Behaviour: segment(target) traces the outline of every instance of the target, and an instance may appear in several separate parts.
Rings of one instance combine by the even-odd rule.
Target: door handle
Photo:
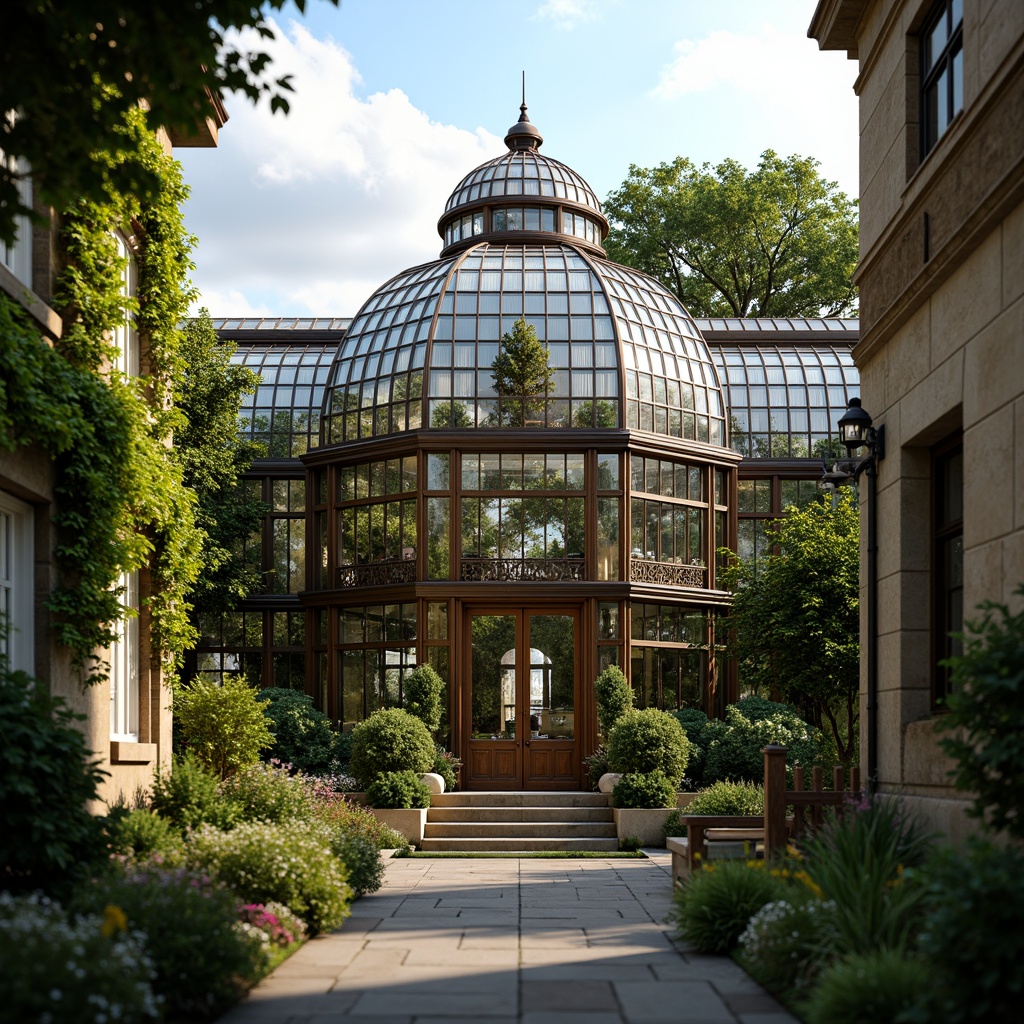
[[[525,740],[525,746],[529,747],[530,746],[530,742],[529,740]]]

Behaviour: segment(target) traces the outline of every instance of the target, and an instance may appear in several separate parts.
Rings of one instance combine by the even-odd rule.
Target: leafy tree
[[[263,12],[283,8],[286,0],[200,0],[136,3],[125,0],[94,0],[88,4],[60,0],[10,0],[4,6],[4,29],[0,37],[0,64],[5,69],[0,84],[0,147],[12,161],[0,163],[0,241],[14,242],[17,216],[32,213],[18,189],[28,163],[35,193],[47,205],[62,209],[81,199],[101,202],[110,188],[138,196],[144,206],[159,188],[159,174],[153,169],[124,164],[107,165],[101,157],[127,113],[143,105],[174,135],[191,136],[210,110],[211,97],[238,90],[254,101],[268,96],[272,110],[288,111],[289,76],[272,78],[268,53],[244,48],[227,33],[253,27],[262,39],[274,38]],[[295,0],[295,7],[304,11],[306,0]]]
[[[852,277],[858,257],[858,225],[855,203],[817,173],[818,160],[793,156],[783,159],[768,149],[752,173],[734,160],[698,167],[683,156],[651,169],[631,165],[628,178],[606,201],[605,211],[614,225],[605,247],[612,258],[656,276],[696,316],[794,317],[850,314],[857,306]]]
[[[738,660],[741,684],[755,693],[769,693],[796,706],[807,721],[831,734],[841,761],[848,764],[855,757],[859,677],[859,517],[849,490],[843,490],[834,506],[817,501],[798,510],[791,507],[785,517],[768,526],[769,541],[780,546],[780,552],[760,559],[756,573],[753,564],[735,559],[724,571],[724,585],[734,593],[727,640],[727,652]]]
[[[473,423],[469,414],[461,402],[452,400],[442,403],[436,407],[431,418],[430,427],[438,429],[463,429],[472,427]]]
[[[538,339],[534,327],[521,316],[515,323],[511,332],[507,332],[502,338],[501,349],[492,369],[492,375],[497,392],[501,399],[501,426],[524,427],[529,420],[537,418],[543,411],[543,397],[552,387],[555,372],[548,364],[548,349]]]
[[[404,706],[406,711],[420,719],[431,733],[436,733],[440,729],[444,707],[445,682],[429,664],[422,664],[407,674],[403,681]]]
[[[242,542],[260,527],[268,506],[239,484],[242,476],[256,458],[266,453],[263,445],[238,437],[238,413],[242,395],[253,393],[260,379],[250,368],[229,364],[235,346],[219,342],[207,310],[202,308],[198,317],[185,325],[181,348],[183,371],[177,383],[176,403],[185,421],[175,435],[175,452],[182,469],[183,482],[197,494],[196,521],[206,535],[202,549],[203,572],[194,584],[190,598],[197,612],[229,610],[239,600],[260,587],[260,573],[242,558]]]

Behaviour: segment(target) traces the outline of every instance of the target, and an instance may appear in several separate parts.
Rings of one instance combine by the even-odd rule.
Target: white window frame
[[[137,377],[140,373],[140,343],[134,315],[125,308],[123,322],[115,329],[113,341],[119,353],[115,363],[115,368],[126,377]],[[118,257],[123,261],[121,271],[121,295],[127,299],[133,297],[137,289],[137,266],[134,253],[124,236],[118,231],[114,235],[118,250]]]
[[[126,742],[139,742],[140,653],[138,608],[140,604],[139,583],[139,571],[121,574],[119,585],[123,588],[122,603],[129,610],[115,625],[115,641],[109,647],[111,715],[111,740]]]
[[[32,225],[28,216],[23,215],[15,218],[17,236],[13,245],[0,242],[0,262],[25,286],[32,289]],[[9,157],[0,149],[0,159],[9,170],[16,174],[20,172],[26,175],[17,180],[17,188],[20,200],[25,207],[31,208],[33,200],[32,180],[27,176],[29,168],[25,161],[16,157]]]
[[[6,620],[7,630],[0,633],[0,655],[11,669],[25,671],[31,674],[34,670],[34,618],[33,535],[34,517],[32,507],[4,492],[0,492],[0,615]]]

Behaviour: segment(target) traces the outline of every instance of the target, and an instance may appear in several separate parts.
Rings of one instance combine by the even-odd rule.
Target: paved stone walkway
[[[389,861],[384,888],[357,901],[341,931],[311,940],[262,983],[219,1024],[643,1024],[797,1024],[790,1015],[729,959],[699,956],[674,942],[665,919],[669,909],[671,886],[667,856],[652,852],[653,859],[402,859]]]

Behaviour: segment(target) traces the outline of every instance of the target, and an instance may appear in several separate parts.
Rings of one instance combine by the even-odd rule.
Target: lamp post
[[[862,408],[860,398],[853,397],[838,424],[840,437],[847,450],[848,460],[835,462],[830,470],[826,465],[822,485],[832,490],[837,486],[856,482],[863,473],[867,478],[867,633],[866,644],[867,672],[867,782],[872,793],[877,787],[878,758],[877,753],[878,722],[877,623],[877,465],[885,456],[885,425],[874,428],[871,416]],[[853,453],[862,448],[868,449],[866,454],[856,457]]]

